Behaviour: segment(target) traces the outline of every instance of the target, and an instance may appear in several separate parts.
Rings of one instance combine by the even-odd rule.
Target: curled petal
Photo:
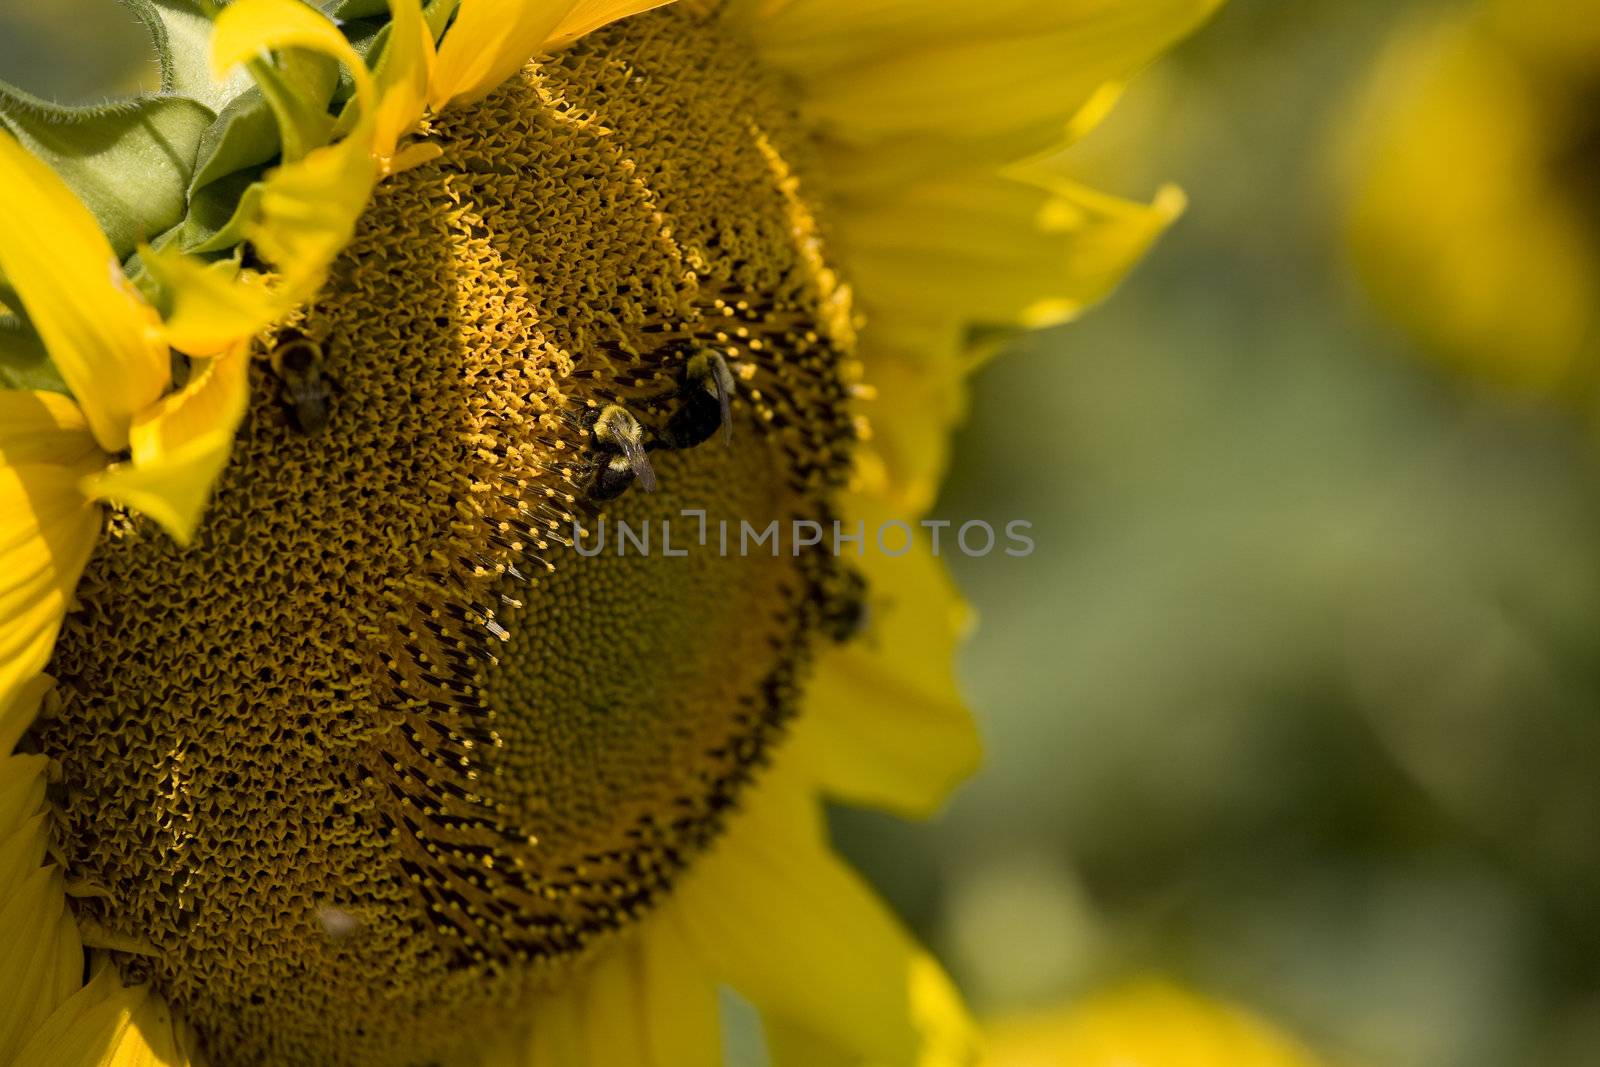
[[[291,305],[307,299],[322,285],[328,266],[349,241],[378,177],[380,165],[374,154],[379,111],[376,82],[357,53],[329,19],[297,0],[236,0],[219,14],[212,42],[212,66],[218,73],[258,57],[262,49],[304,48],[330,55],[344,65],[355,83],[360,122],[342,140],[316,148],[274,169],[259,186],[252,188],[241,207],[242,233],[276,269],[283,281],[280,295]],[[397,8],[404,18],[405,3]]]
[[[229,456],[235,432],[248,405],[248,345],[242,344],[203,363],[187,386],[144,413],[132,428],[132,459],[85,478],[83,491],[94,498],[112,500],[136,509],[156,520],[181,544],[191,541],[211,491]]]
[[[81,405],[95,438],[106,452],[125,448],[133,415],[156,399],[169,382],[170,367],[157,316],[128,285],[111,247],[92,215],[49,168],[8,136],[0,135],[0,185],[7,193],[7,207],[0,215],[0,271],[15,289],[57,368]]]
[[[249,338],[290,310],[291,303],[259,281],[242,277],[237,264],[227,260],[209,263],[181,254],[171,248],[158,250],[147,247],[140,249],[141,262],[169,295],[171,306],[164,323],[169,345],[193,357],[213,356],[237,345],[243,338]]]
[[[374,154],[382,161],[394,160],[400,139],[410,132],[422,115],[437,58],[433,38],[423,18],[417,0],[390,0],[392,18],[389,40],[376,72],[377,104],[374,119]]]
[[[263,50],[302,48],[332,56],[344,65],[355,83],[358,100],[372,100],[372,77],[360,57],[334,23],[306,4],[293,0],[233,0],[216,18],[212,34],[210,58],[213,76],[221,79],[235,66],[258,59]]]
[[[343,141],[314,150],[305,157],[275,169],[261,186],[244,234],[281,275],[284,296],[297,302],[307,299],[320,288],[329,266],[352,238],[358,220],[370,197],[380,171],[367,143],[353,135]]]

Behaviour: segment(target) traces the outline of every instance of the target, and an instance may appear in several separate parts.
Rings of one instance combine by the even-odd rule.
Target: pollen
[[[216,1064],[420,1067],[454,1055],[458,1040],[509,1020],[526,997],[557,984],[599,946],[626,933],[717,834],[790,720],[840,572],[822,547],[719,546],[716,526],[828,521],[856,439],[848,292],[826,264],[792,103],[724,26],[670,9],[624,22],[528,69],[480,106],[438,120],[426,131],[443,155],[384,184],[321,297],[260,345],[252,368],[252,407],[196,544],[179,550],[145,519],[115,512],[57,650],[60,698],[28,742],[58,762],[56,845],[74,883],[94,888],[72,901],[88,940],[131,981],[151,981],[183,1014]],[[596,553],[574,538],[610,526],[613,543]],[[618,552],[621,523],[653,540]]]

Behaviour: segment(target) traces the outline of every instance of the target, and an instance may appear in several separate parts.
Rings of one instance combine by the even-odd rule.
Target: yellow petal
[[[218,14],[212,30],[210,60],[213,77],[220,80],[236,66],[260,58],[262,51],[302,48],[329,55],[341,62],[355,82],[357,98],[364,101],[372,100],[372,78],[364,62],[333,22],[310,6],[295,0],[233,0]]]
[[[836,1044],[784,1018],[778,1017],[762,1020],[769,1060],[773,1067],[863,1067],[863,1060],[849,1048]]]
[[[47,759],[37,755],[0,755],[0,1064],[24,1063],[14,1058],[30,1035],[79,988],[82,978],[82,947],[65,901],[60,872],[44,866],[48,839],[45,796]],[[25,717],[31,719],[38,706],[39,692],[35,688]]]
[[[531,1040],[525,1055],[517,1062],[524,1067],[590,1067],[584,1052],[584,1035],[577,1000],[574,996],[556,993],[537,998],[529,1013]]]
[[[455,22],[448,29],[440,47],[430,97],[435,112],[453,104],[467,104],[482,98],[523,66],[536,53],[577,6],[575,0],[462,0]]]
[[[543,43],[542,51],[552,51],[622,18],[670,4],[675,0],[580,0]]]
[[[463,0],[457,17],[443,39],[430,96],[434,110],[478,101],[527,63],[535,54],[551,51],[618,19],[667,4],[673,0]]]
[[[372,157],[367,143],[353,135],[343,141],[316,149],[298,161],[278,167],[267,176],[256,204],[254,218],[246,225],[246,236],[283,277],[283,295],[299,302],[310,298],[321,287],[329,266],[351,239],[377,179],[379,165]]]
[[[287,312],[292,306],[261,282],[242,277],[236,264],[226,260],[209,263],[182,254],[174,248],[159,250],[144,246],[140,250],[141,262],[171,297],[172,305],[164,321],[169,345],[193,357],[212,356],[238,345],[241,340],[251,337]]]
[[[193,1067],[189,1044],[163,999],[146,985],[130,989],[123,986],[114,969],[106,966],[87,985],[53,1013],[27,1043],[15,1062],[30,1067]]]
[[[15,688],[9,699],[0,700],[0,757],[13,752],[24,734],[31,726],[38,714],[44,697],[53,686],[54,680],[47,675],[35,675]],[[7,810],[0,804],[0,814]],[[0,818],[0,828],[7,824]],[[0,879],[0,888],[4,880]]]
[[[423,141],[412,143],[401,148],[392,156],[381,161],[383,176],[398,174],[441,157],[444,153],[443,146],[433,142]]]
[[[36,821],[46,811],[45,794],[48,758],[37,754],[7,754],[0,757],[0,813],[0,891],[0,901],[10,900],[16,893],[23,880],[44,863],[48,834]],[[38,697],[35,693],[32,707],[24,713],[19,711],[17,719],[32,719],[37,711]]]
[[[864,406],[874,436],[862,455],[871,488],[914,516],[930,506],[945,468],[949,434],[966,410],[965,376],[975,365],[968,340],[974,324],[1011,329],[1042,326],[1070,318],[1108,294],[1184,207],[1182,193],[1167,189],[1149,206],[1100,194],[1048,174],[1025,180],[997,174],[966,174],[925,181],[902,189],[892,200],[840,204],[838,251],[856,282],[866,323],[859,336],[866,378],[881,401]]]
[[[815,811],[795,811],[796,804],[814,808],[809,799],[792,791],[774,771],[755,785],[746,811],[733,820],[724,838],[692,868],[663,911],[674,913],[709,973],[757,1005],[764,1017],[815,1036],[817,1042],[849,1052],[858,1062],[897,1065],[970,1062],[977,1046],[975,1031],[946,977],[857,876],[831,854],[817,833],[796,832],[798,827],[815,822]]]
[[[73,991],[81,978],[81,955],[78,962],[79,974],[63,973],[62,956],[82,952],[71,917],[66,911],[63,880],[58,870],[36,866],[38,861],[32,861],[35,867],[15,885],[10,896],[0,903],[0,1004],[0,1062],[13,1062],[5,1057],[15,1053]],[[43,837],[45,825],[42,815],[27,825],[32,835]],[[0,863],[17,860],[22,850],[0,848]]]
[[[149,409],[132,428],[132,459],[85,478],[84,491],[93,498],[112,500],[136,509],[157,521],[182,545],[190,542],[216,482],[230,454],[235,432],[248,406],[248,343],[204,362],[184,389]]]
[[[868,579],[868,613],[864,632],[852,642],[821,653],[790,743],[795,757],[827,792],[850,802],[919,817],[933,813],[955,786],[975,771],[983,753],[974,722],[958,691],[954,673],[958,645],[969,628],[970,613],[953,588],[941,561],[933,557],[926,536],[919,536],[912,551],[894,558],[872,549],[847,561]],[[846,511],[852,519],[865,519],[869,534],[894,516],[880,505],[861,502]],[[942,530],[943,551],[954,551],[955,530]],[[894,533],[891,547],[898,550],[900,534]]]
[[[374,153],[382,161],[394,159],[399,141],[411,131],[422,115],[436,61],[435,45],[416,0],[390,0],[392,19],[388,42],[375,74],[378,100],[374,122]]]
[[[46,463],[69,465],[92,460],[98,453],[97,445],[90,433],[87,418],[81,407],[70,398],[56,393],[9,390],[0,390],[0,462],[13,464]]]
[[[1059,179],[1021,180],[1001,175],[971,174],[930,181],[904,190],[893,202],[845,206],[840,220],[841,244],[869,321],[862,339],[936,357],[956,350],[970,325],[1039,327],[1068,320],[1107,295],[1183,208],[1183,196],[1175,189],[1164,190],[1151,205],[1120,200]]]
[[[851,143],[931,135],[945,141],[971,140],[996,146],[998,154],[983,153],[990,160],[1014,159],[1059,140],[1072,118],[1104,83],[1123,80],[1196,26],[1219,6],[1221,0],[998,0],[980,4],[965,0],[892,0],[868,4],[839,0],[793,0],[766,6],[753,27],[759,47],[768,60],[797,77],[803,87],[804,111],[829,137]]]
[[[714,980],[705,973],[673,915],[652,915],[643,926],[638,943],[638,967],[645,996],[643,1006],[645,1044],[648,1052],[643,1067],[716,1067],[723,1062],[718,999]]]
[[[85,411],[96,439],[107,452],[124,448],[133,414],[159,397],[170,377],[169,355],[161,337],[159,320],[128,285],[110,246],[92,216],[52,171],[8,136],[0,135],[0,185],[7,193],[6,209],[0,213],[0,270],[15,289],[57,368]]]
[[[871,429],[870,439],[862,444],[857,455],[858,479],[866,490],[892,504],[902,516],[922,516],[934,504],[948,464],[952,431],[966,415],[968,390],[965,362],[945,361],[942,365],[913,350],[877,342],[870,330],[861,347],[867,385],[872,387],[872,398],[861,405]]]
[[[7,707],[46,665],[79,577],[101,528],[99,510],[81,492],[77,483],[100,461],[83,412],[69,399],[53,394],[0,390],[0,708]]]
[[[650,915],[638,929],[602,948],[598,959],[555,991],[537,996],[522,1015],[523,1026],[474,1051],[470,1061],[474,1067],[652,1067],[718,1067],[722,1062],[716,983],[705,972],[673,919],[658,912]]]
[[[642,1006],[644,992],[631,945],[619,947],[603,956],[583,975],[579,1009],[586,1062],[594,1067],[612,1064],[626,1064],[648,1067]]]

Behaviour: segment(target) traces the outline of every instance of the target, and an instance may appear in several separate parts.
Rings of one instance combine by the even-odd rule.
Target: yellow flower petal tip
[[[1106,991],[1053,1011],[997,1021],[987,1029],[990,1052],[984,1067],[1296,1067],[1319,1067],[1319,1061],[1305,1046],[1266,1020],[1235,1006],[1206,998],[1165,981],[1149,979]]]

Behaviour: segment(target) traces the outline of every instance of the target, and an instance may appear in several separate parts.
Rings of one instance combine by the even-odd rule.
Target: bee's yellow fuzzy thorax
[[[256,360],[252,410],[195,547],[181,552],[148,523],[121,515],[85,581],[54,666],[64,699],[31,742],[61,763],[56,837],[71,877],[95,890],[75,902],[88,942],[113,945],[124,976],[156,982],[220,1064],[424,1065],[496,1020],[645,911],[708,841],[787,720],[837,568],[823,552],[698,550],[692,509],[752,525],[827,518],[852,445],[843,290],[820,261],[790,104],[719,25],[669,11],[628,21],[529,71],[482,105],[433,126],[444,156],[385,185],[323,294],[276,344],[315,344],[319,359]],[[621,404],[655,446],[689,395],[684,367],[710,353],[727,363],[733,439],[648,449],[658,491],[647,494],[594,430],[596,409]],[[654,529],[651,555],[580,557],[570,545],[575,520],[596,528],[599,515]],[[594,486],[611,459],[624,488],[608,503]],[[662,519],[689,557],[661,553]]]

